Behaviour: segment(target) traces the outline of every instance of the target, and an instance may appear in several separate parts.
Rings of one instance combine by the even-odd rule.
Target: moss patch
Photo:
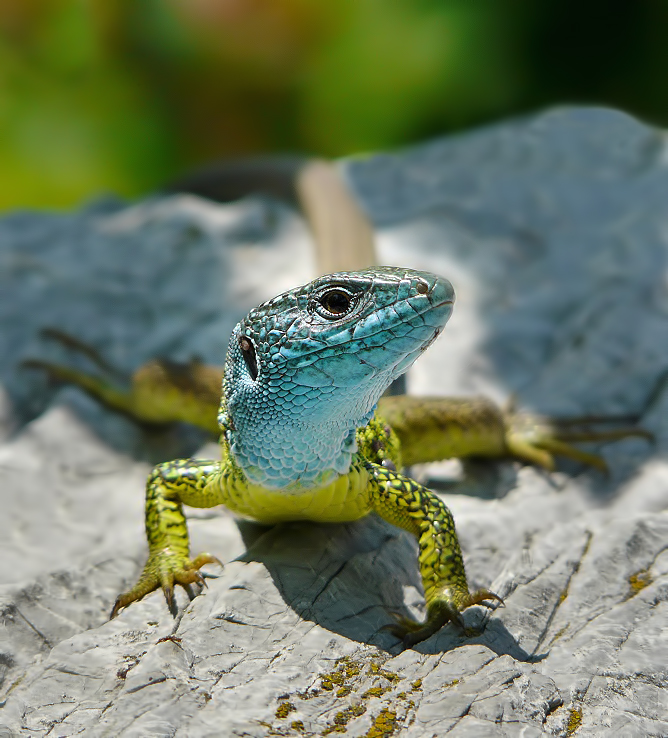
[[[322,735],[328,735],[334,732],[345,733],[347,724],[351,719],[363,715],[366,711],[366,707],[362,705],[354,705],[336,714],[332,723],[324,729]]]
[[[567,732],[567,736],[571,736],[578,730],[582,723],[582,710],[578,708],[572,708],[569,712],[569,716],[566,728]]]
[[[396,712],[384,708],[374,720],[372,726],[363,738],[386,738],[392,735],[398,727],[398,724]]]
[[[651,584],[653,580],[648,570],[647,569],[643,569],[629,576],[630,591],[626,598],[629,599]]]
[[[295,705],[288,701],[283,701],[278,707],[275,714],[277,719],[283,719],[287,717],[290,713],[296,710]]]
[[[331,672],[324,674],[321,678],[321,689],[328,691],[332,691],[336,685],[341,688],[337,692],[337,697],[345,696],[350,693],[351,689],[346,682],[358,676],[362,670],[362,666],[347,656],[336,660],[337,668]]]

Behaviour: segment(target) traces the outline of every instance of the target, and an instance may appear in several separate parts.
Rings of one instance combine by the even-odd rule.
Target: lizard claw
[[[174,596],[174,584],[180,584],[186,591],[190,599],[194,599],[206,584],[203,574],[198,570],[203,566],[210,563],[215,563],[223,567],[222,563],[218,558],[207,553],[201,554],[191,560],[185,557],[175,555],[168,550],[164,550],[150,556],[136,585],[128,591],[119,595],[111,611],[110,619],[115,618],[121,610],[133,602],[141,600],[145,595],[161,587],[163,591],[168,608],[172,614],[176,615],[176,602]],[[190,585],[197,585],[200,591],[194,594]]]
[[[627,425],[615,428],[600,428],[601,425],[619,422],[620,418],[587,416],[559,419],[550,419],[540,416],[522,413],[515,413],[513,409],[505,411],[506,427],[505,441],[509,453],[519,459],[540,466],[549,471],[553,471],[555,467],[555,456],[560,456],[574,460],[595,468],[605,475],[609,473],[608,465],[600,455],[584,451],[576,447],[573,443],[584,442],[612,441],[630,437],[640,437],[652,442],[654,436],[644,429]]]
[[[451,598],[441,597],[434,599],[428,606],[426,620],[422,623],[394,612],[390,613],[396,621],[381,628],[401,640],[404,648],[409,648],[425,640],[437,632],[450,621],[465,635],[471,637],[478,634],[477,630],[466,627],[461,616],[461,611],[476,604],[495,610],[498,605],[492,604],[489,600],[494,600],[503,606],[504,602],[502,598],[486,589],[481,589],[470,595],[460,603],[455,603]]]

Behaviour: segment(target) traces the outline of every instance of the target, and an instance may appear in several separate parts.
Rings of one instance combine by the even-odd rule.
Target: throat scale
[[[366,271],[329,275],[281,295],[254,309],[236,326],[231,337],[225,366],[219,422],[233,458],[251,483],[270,489],[292,492],[327,484],[339,475],[347,473],[356,450],[355,431],[369,421],[382,394],[394,379],[404,373],[438,335],[451,315],[455,291],[447,280],[430,273],[393,267],[377,267]]]

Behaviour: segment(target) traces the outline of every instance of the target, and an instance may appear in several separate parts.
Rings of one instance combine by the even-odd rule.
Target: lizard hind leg
[[[219,431],[217,417],[221,391],[222,371],[220,367],[206,365],[196,359],[183,363],[160,359],[153,359],[140,366],[131,376],[120,371],[107,362],[98,351],[84,342],[62,331],[50,328],[41,332],[43,336],[57,341],[67,349],[85,356],[101,371],[97,374],[84,371],[67,365],[36,359],[30,359],[23,362],[23,366],[44,371],[55,380],[76,386],[94,399],[113,411],[120,413],[144,427],[163,427],[174,422],[182,421],[191,423],[217,435]]]
[[[615,428],[609,426],[622,420],[628,422],[629,418],[623,418],[587,416],[558,419],[548,419],[541,416],[514,412],[510,410],[505,413],[506,423],[506,444],[509,452],[515,457],[543,467],[551,472],[555,467],[555,457],[559,456],[577,461],[596,468],[604,474],[608,473],[607,463],[600,455],[579,449],[574,443],[612,441],[630,437],[638,437],[653,441],[653,434],[636,426],[625,425]]]
[[[493,608],[491,601],[503,602],[499,596],[485,589],[469,592],[461,551],[452,516],[449,510],[439,497],[413,480],[384,467],[368,462],[367,467],[371,475],[370,487],[373,509],[387,521],[414,534],[418,540],[419,550],[419,567],[425,594],[428,617],[422,622],[399,616],[387,629],[403,641],[404,646],[408,648],[430,637],[448,622],[452,622],[466,632],[460,612],[473,605],[480,604]]]
[[[85,357],[99,370],[99,374],[90,373],[67,365],[38,359],[28,359],[22,362],[22,367],[43,370],[51,379],[76,386],[105,406],[115,411],[134,418],[131,384],[131,377],[110,364],[94,347],[62,330],[53,328],[46,328],[41,331],[41,337],[57,342],[69,351]]]
[[[52,327],[45,327],[40,332],[41,337],[58,343],[68,350],[86,357],[105,374],[115,377],[122,381],[126,382],[130,380],[130,375],[107,361],[101,353],[94,347],[63,330]]]

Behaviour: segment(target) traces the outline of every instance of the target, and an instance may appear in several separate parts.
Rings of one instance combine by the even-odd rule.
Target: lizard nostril
[[[429,287],[427,283],[423,281],[418,281],[416,288],[418,293],[421,294],[427,294],[429,290]]]

